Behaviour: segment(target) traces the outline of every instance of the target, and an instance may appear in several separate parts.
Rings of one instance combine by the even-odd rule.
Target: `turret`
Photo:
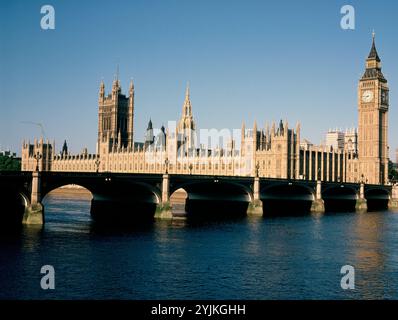
[[[278,135],[284,135],[284,127],[283,122],[284,121],[280,120],[278,130]]]
[[[151,119],[150,119],[148,123],[147,130],[146,128],[145,143],[145,148],[146,148],[151,145],[154,141],[153,129],[153,125]]]
[[[134,143],[134,100],[135,90],[133,80],[131,79],[129,91],[128,112],[128,121],[127,125],[128,125],[127,131],[128,145],[131,149]]]
[[[121,91],[121,87],[119,79],[119,67],[117,67],[117,71],[115,77],[115,78],[112,85],[112,99],[115,101]]]

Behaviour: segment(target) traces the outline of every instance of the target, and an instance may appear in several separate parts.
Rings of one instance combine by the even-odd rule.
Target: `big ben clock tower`
[[[371,184],[386,184],[388,177],[388,144],[387,139],[388,135],[388,121],[389,91],[388,84],[381,71],[381,61],[378,55],[375,44],[375,34],[373,33],[372,47],[366,62],[366,70],[359,82],[358,93],[358,111],[359,115],[358,146],[358,155],[360,167],[359,174],[361,180]]]

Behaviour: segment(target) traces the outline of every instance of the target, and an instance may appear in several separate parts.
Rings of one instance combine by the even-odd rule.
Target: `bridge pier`
[[[44,225],[44,209],[41,203],[41,177],[39,171],[32,172],[31,202],[29,206],[25,208],[25,210],[22,223],[28,225]]]
[[[322,198],[322,190],[321,181],[318,180],[317,182],[316,189],[316,193],[315,198],[311,206],[311,212],[316,213],[323,213],[325,212],[325,208],[324,201]]]
[[[365,197],[365,194],[364,183],[361,183],[360,186],[360,190],[358,199],[357,199],[355,208],[357,213],[363,213],[367,212],[367,201]]]
[[[253,216],[262,216],[263,214],[263,204],[260,198],[260,182],[259,177],[255,177],[254,179],[253,190],[253,198],[251,202],[250,202],[247,210],[247,214]]]
[[[162,196],[161,201],[162,202],[157,205],[155,214],[155,218],[160,219],[171,219],[173,218],[172,213],[172,208],[170,202],[170,193],[169,189],[170,187],[169,176],[167,173],[163,175],[162,180]]]
[[[398,184],[396,184],[392,186],[392,190],[391,197],[388,204],[388,208],[391,210],[398,209]]]

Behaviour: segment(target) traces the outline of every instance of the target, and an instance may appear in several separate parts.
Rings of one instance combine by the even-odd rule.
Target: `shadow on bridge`
[[[273,216],[284,215],[293,216],[306,214],[310,213],[312,204],[314,199],[313,189],[307,186],[290,183],[271,185],[261,189],[261,199],[263,203],[263,208],[264,216]]]
[[[324,201],[325,208],[325,212],[356,212],[357,194],[357,190],[353,187],[348,186],[344,185],[340,185],[338,186],[332,186],[324,189],[322,193],[322,197]]]
[[[374,189],[369,189],[365,191],[365,197],[367,200],[367,205],[368,211],[378,211],[387,210],[388,208],[388,204],[390,199],[390,195],[388,190],[377,188],[378,189],[372,188]]]
[[[98,224],[120,224],[144,221],[149,221],[153,219],[156,209],[156,207],[160,200],[160,192],[155,185],[137,181],[115,177],[111,178],[107,177],[93,179],[89,177],[82,176],[75,178],[66,175],[61,179],[54,179],[49,175],[46,180],[45,184],[42,188],[42,198],[51,192],[67,185],[74,184],[86,189],[92,194],[90,213],[94,221]]]
[[[1,218],[0,227],[2,229],[6,229],[12,226],[20,226],[25,210],[30,204],[29,198],[26,194],[28,193],[18,189],[13,186],[9,186],[7,187],[0,187]]]
[[[91,205],[91,215],[96,222],[129,223],[153,219],[157,204],[159,203],[159,196],[151,188],[144,184],[134,183],[127,183],[124,185],[120,185],[116,188],[96,189]]]
[[[306,181],[279,179],[261,179],[257,177],[227,177],[184,175],[104,173],[48,172],[28,172],[24,173],[0,173],[0,200],[2,204],[2,225],[20,224],[22,220],[26,224],[43,224],[45,210],[40,202],[52,191],[63,186],[73,184],[78,185],[90,191],[92,195],[90,210],[93,220],[106,224],[130,223],[134,224],[140,221],[152,221],[154,217],[161,219],[170,219],[179,215],[210,219],[226,217],[231,218],[248,215],[302,215],[311,212],[343,212],[384,210],[388,207],[393,208],[398,207],[398,187],[380,186],[349,183],[341,184],[316,181]],[[174,198],[179,198],[176,204]]]
[[[15,227],[19,228],[25,212],[25,208],[30,206],[30,199],[31,189],[30,182],[32,178],[31,173],[0,172],[0,206],[1,204],[0,213],[0,229],[3,231],[14,231]]]
[[[195,181],[176,186],[177,190],[172,191],[171,197],[173,215],[177,216],[186,214],[188,218],[195,219],[199,219],[204,218],[208,219],[229,218],[246,215],[248,206],[251,200],[251,192],[247,187],[238,183],[220,181],[216,180],[203,182]]]

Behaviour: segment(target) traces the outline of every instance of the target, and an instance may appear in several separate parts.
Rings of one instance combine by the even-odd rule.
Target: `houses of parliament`
[[[374,33],[371,49],[366,61],[365,71],[358,84],[358,129],[352,132],[352,138],[345,140],[340,146],[322,145],[313,145],[301,137],[300,123],[291,127],[286,120],[263,128],[258,128],[256,123],[249,129],[242,125],[240,137],[240,147],[233,138],[225,146],[211,149],[196,144],[197,127],[194,120],[189,87],[187,87],[183,104],[181,117],[174,129],[162,127],[155,137],[153,123],[149,121],[144,142],[140,143],[134,141],[134,114],[135,106],[134,97],[135,91],[133,81],[130,85],[128,96],[122,93],[120,82],[117,77],[113,82],[111,90],[107,95],[103,81],[100,85],[98,107],[98,135],[96,153],[92,155],[85,151],[80,154],[71,155],[65,143],[60,153],[55,152],[55,143],[36,139],[33,144],[24,141],[22,148],[22,171],[33,171],[90,172],[156,173],[232,176],[256,176],[274,178],[312,180],[338,182],[362,182],[372,184],[386,184],[388,180],[388,124],[389,92],[388,83],[382,73],[381,60],[376,49]]]

